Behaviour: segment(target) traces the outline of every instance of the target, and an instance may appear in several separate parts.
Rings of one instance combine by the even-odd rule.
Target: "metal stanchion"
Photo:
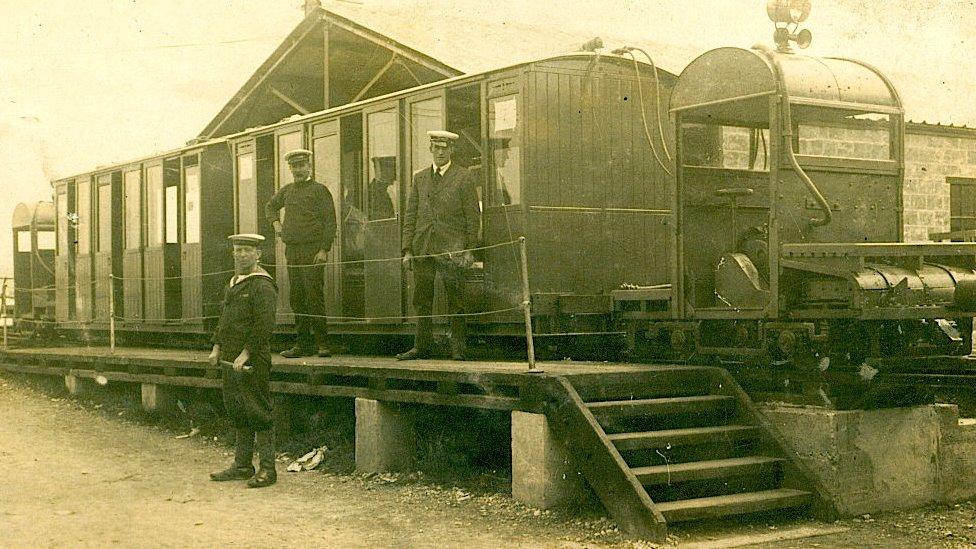
[[[114,283],[115,277],[109,273],[109,319],[110,351],[114,353],[115,349],[115,310],[114,287]]]
[[[526,240],[524,236],[519,236],[519,245],[521,261],[522,297],[522,307],[524,315],[526,334],[528,363],[529,367],[528,373],[543,373],[543,370],[536,367],[532,326],[531,311],[531,303],[527,265],[527,261]]]
[[[8,278],[4,276],[3,280],[0,298],[0,323],[2,323],[2,335],[3,339],[2,344],[5,351],[8,347],[8,337],[7,314],[6,303]]]

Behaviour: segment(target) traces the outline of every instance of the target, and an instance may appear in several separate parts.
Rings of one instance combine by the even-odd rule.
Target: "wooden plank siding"
[[[530,279],[533,292],[603,294],[623,283],[656,284],[669,281],[668,242],[670,199],[668,178],[647,143],[641,117],[640,91],[634,74],[624,66],[608,65],[588,68],[580,63],[550,62],[536,65],[526,73],[523,98],[525,129],[524,197],[529,209],[527,229],[530,257]],[[667,162],[657,134],[652,80],[645,77],[644,90],[648,127],[663,162]],[[669,84],[662,85],[662,95],[668,92]]]

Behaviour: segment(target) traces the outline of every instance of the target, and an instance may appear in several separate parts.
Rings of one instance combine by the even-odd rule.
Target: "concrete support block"
[[[356,398],[355,403],[356,425],[355,459],[357,472],[403,471],[412,469],[415,461],[416,439],[413,415],[398,405],[370,399]]]
[[[850,515],[923,506],[946,499],[939,464],[942,459],[943,426],[952,414],[953,409],[928,406],[874,410],[857,410],[841,411],[807,407],[767,406],[762,411],[800,458],[818,477],[835,501],[841,514]]]
[[[176,399],[174,390],[172,387],[148,383],[141,383],[141,400],[143,409],[147,412],[152,413],[165,413],[173,411],[176,406]]]
[[[512,411],[512,497],[530,507],[545,509],[560,506],[567,506],[578,503],[588,497],[588,493],[583,476],[574,466],[570,454],[563,444],[554,438],[545,415],[518,411]]]
[[[70,395],[76,397],[88,396],[94,389],[94,382],[92,379],[71,375],[64,375],[65,385]]]

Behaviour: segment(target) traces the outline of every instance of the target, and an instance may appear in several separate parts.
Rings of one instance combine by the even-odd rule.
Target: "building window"
[[[976,229],[976,178],[951,177],[947,179],[950,185],[950,231],[956,231]]]

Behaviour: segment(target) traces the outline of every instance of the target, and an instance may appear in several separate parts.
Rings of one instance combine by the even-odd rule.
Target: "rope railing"
[[[421,315],[360,316],[340,315],[322,315],[302,313],[293,313],[295,317],[322,319],[335,322],[363,322],[400,321],[424,319],[481,317],[523,311],[524,315],[529,372],[541,372],[536,367],[532,329],[526,253],[526,242],[524,236],[518,239],[477,247],[448,252],[414,255],[413,259],[452,257],[473,252],[517,245],[519,249],[519,262],[521,291],[521,301],[513,306],[483,311]],[[127,277],[110,274],[105,282],[93,279],[87,283],[79,285],[14,289],[27,292],[76,289],[102,283],[108,284],[109,309],[107,318],[93,318],[89,320],[62,320],[30,319],[33,323],[67,326],[108,321],[110,350],[114,352],[116,345],[116,322],[142,322],[146,323],[187,324],[217,319],[220,315],[172,318],[158,318],[118,315],[116,311],[115,281],[136,280],[183,279],[188,277]],[[384,258],[376,258],[293,265],[285,265],[292,267],[320,267],[355,264],[402,261],[402,256]],[[194,275],[200,277],[233,273],[233,269]],[[3,314],[5,319],[6,278],[3,282]],[[6,325],[4,321],[4,348],[6,348]]]

